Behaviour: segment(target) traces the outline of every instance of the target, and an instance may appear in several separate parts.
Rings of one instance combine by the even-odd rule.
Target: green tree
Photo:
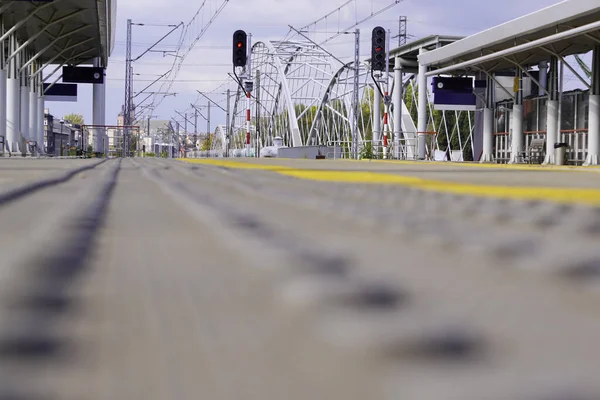
[[[201,151],[207,151],[212,149],[213,135],[214,134],[209,134],[206,139],[202,142]]]
[[[65,121],[69,121],[71,124],[78,125],[84,125],[84,118],[81,114],[69,113],[71,114],[64,115],[63,118]]]

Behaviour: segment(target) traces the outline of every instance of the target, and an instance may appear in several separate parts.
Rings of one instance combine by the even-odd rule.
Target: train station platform
[[[597,280],[600,219],[596,169],[525,169],[447,164],[305,160],[174,160],[148,159],[100,160],[0,160],[0,380],[0,399],[171,399],[268,400],[344,399],[421,400],[598,398],[600,360]],[[435,186],[443,178],[451,188],[490,186],[582,193],[568,200],[451,190]]]

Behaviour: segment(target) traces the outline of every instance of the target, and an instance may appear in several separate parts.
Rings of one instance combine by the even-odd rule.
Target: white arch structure
[[[252,74],[255,86],[251,101],[251,134],[252,148],[256,147],[256,139],[258,135],[260,147],[273,145],[273,138],[278,136],[283,139],[283,145],[290,147],[325,144],[332,141],[349,142],[352,138],[352,103],[354,68],[354,62],[341,65],[328,53],[309,42],[289,41],[282,42],[258,41],[252,46]],[[374,87],[369,71],[369,64],[361,62],[359,66],[359,97],[358,134],[361,142],[370,136],[372,125],[373,93]],[[237,88],[231,120],[233,136],[231,144],[231,149],[243,149],[246,126],[246,100],[241,88]],[[412,121],[403,130],[414,131]],[[393,87],[393,76],[389,77]]]
[[[251,105],[252,144],[256,144],[256,127],[259,132],[259,143],[261,147],[273,144],[273,137],[281,136],[285,146],[300,146],[305,145],[318,107],[321,102],[325,91],[334,74],[333,59],[327,52],[308,42],[292,41],[258,41],[252,47],[252,75],[255,85]],[[246,111],[246,100],[240,88],[238,88],[233,107],[232,118],[233,135],[232,148],[241,146],[239,138],[245,134]],[[257,93],[259,97],[258,108],[256,99]],[[258,124],[256,117],[260,113]]]
[[[284,147],[293,147],[337,143],[346,148],[352,140],[353,124],[353,113],[352,104],[355,68],[353,61],[342,65],[329,53],[309,42],[289,41],[281,42],[259,41],[253,44],[251,58],[254,87],[251,100],[251,155],[255,154],[258,139],[258,147],[272,146],[274,137],[282,137]],[[374,139],[378,149],[381,144],[383,124],[383,102],[381,112],[376,113],[372,104],[378,97],[370,72],[368,63],[360,62],[358,71],[359,79],[359,108],[357,133],[360,147]],[[246,99],[242,89],[238,88],[232,110],[231,118],[232,134],[229,156],[237,157],[247,156],[245,148],[246,120]],[[404,101],[402,106],[402,142],[396,142],[405,158],[414,158],[417,128]],[[221,154],[225,154],[225,129],[219,126],[215,131],[214,151],[218,145]],[[394,110],[392,106],[389,113],[390,127],[388,141],[392,142],[394,138]],[[389,94],[393,99],[395,89],[394,72],[390,70],[389,83]],[[403,83],[405,88],[414,75],[406,74]],[[375,123],[374,116],[379,118],[379,124]],[[442,146],[435,142],[435,150]],[[443,150],[449,150],[445,144]]]

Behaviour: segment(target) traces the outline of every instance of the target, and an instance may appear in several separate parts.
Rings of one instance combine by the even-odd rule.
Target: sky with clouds
[[[345,3],[345,0],[228,0],[224,9],[204,32],[184,60],[171,89],[177,95],[164,97],[153,113],[153,118],[166,119],[178,117],[174,110],[191,112],[190,103],[206,104],[206,100],[199,96],[196,90],[207,92],[218,89],[210,98],[224,105],[223,91],[228,83],[228,74],[231,70],[231,53],[232,33],[239,28],[253,34],[253,39],[282,39],[289,31],[289,25],[299,28],[316,20]],[[469,35],[559,2],[559,0],[505,0],[495,5],[491,0],[404,0],[385,12],[361,24],[361,54],[367,56],[372,27],[379,25],[397,32],[399,15],[408,16],[408,33],[412,39],[434,34]],[[134,59],[172,28],[163,25],[189,23],[204,1],[204,6],[193,24],[189,26],[185,42],[189,46],[192,39],[198,37],[223,0],[118,0],[115,47],[107,68],[106,107],[106,124],[114,124],[124,102],[124,90],[126,31],[126,19],[147,25],[132,27],[132,52]],[[180,38],[180,28],[154,49],[162,52],[150,52],[134,63],[134,92],[139,92],[160,75],[169,70],[174,60],[173,54]],[[392,4],[394,0],[355,0],[341,11],[317,26],[320,35],[328,35],[351,26],[374,12]],[[87,124],[92,121],[92,89],[90,85],[79,85],[78,103],[47,102],[46,106],[56,118],[72,112],[83,114]],[[341,60],[351,60],[353,36],[342,35],[325,46]],[[211,125],[224,122],[224,113],[215,113]],[[156,84],[147,91],[158,90],[161,84]],[[141,100],[147,95],[139,93],[135,101]],[[392,38],[392,47],[396,40]]]

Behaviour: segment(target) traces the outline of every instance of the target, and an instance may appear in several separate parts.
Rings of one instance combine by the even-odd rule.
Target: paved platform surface
[[[98,160],[0,160],[0,400],[17,399],[258,399],[428,399],[450,400],[513,399],[596,399],[600,397],[599,295],[600,257],[600,194],[597,170],[502,168],[455,165],[314,160],[199,160],[194,162],[152,159]]]

